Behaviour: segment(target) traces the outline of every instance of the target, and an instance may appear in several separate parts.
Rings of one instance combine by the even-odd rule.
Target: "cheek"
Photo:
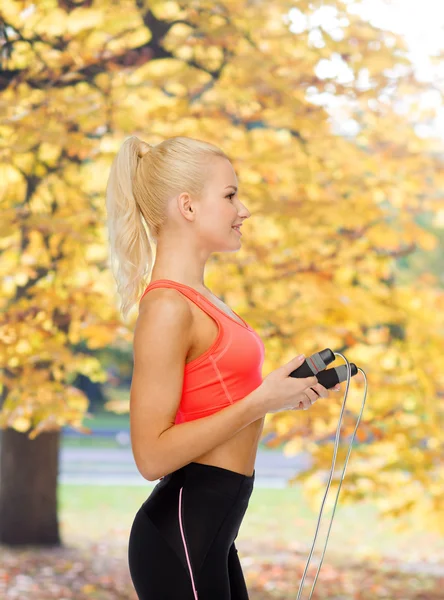
[[[224,209],[222,212],[224,213],[225,217],[228,221],[233,222],[236,220],[237,211],[234,205],[228,200],[226,200],[226,206],[225,204]]]
[[[228,225],[233,222],[236,218],[236,212],[233,207],[228,200],[225,199],[225,203],[224,203],[215,210],[211,216],[212,226],[214,228],[219,228]]]
[[[207,232],[212,232],[216,233],[229,228],[231,224],[235,222],[237,213],[235,208],[228,199],[223,199],[220,203],[214,203],[210,210],[206,211],[203,220],[201,221],[202,225],[202,233]]]

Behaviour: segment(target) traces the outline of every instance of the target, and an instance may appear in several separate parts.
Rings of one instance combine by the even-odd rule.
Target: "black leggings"
[[[254,484],[255,472],[250,476],[216,466],[192,462],[161,479],[137,512],[130,531],[128,554],[129,569],[132,581],[140,600],[248,600],[248,594],[237,551],[234,543],[247,508]]]

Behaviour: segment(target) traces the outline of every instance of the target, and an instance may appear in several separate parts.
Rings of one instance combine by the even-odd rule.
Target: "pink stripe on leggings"
[[[192,585],[193,590],[195,599],[198,600],[197,590],[196,590],[193,577],[190,561],[185,540],[182,522],[181,511],[182,494],[183,486],[180,490],[179,497],[179,520],[182,538],[186,554],[186,556],[191,577]]]

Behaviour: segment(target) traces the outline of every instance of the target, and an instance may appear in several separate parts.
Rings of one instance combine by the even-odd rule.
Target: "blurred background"
[[[127,567],[127,543],[133,517],[154,486],[139,475],[131,453],[128,410],[132,368],[132,338],[138,307],[124,323],[109,265],[104,194],[110,165],[124,138],[133,133],[152,145],[181,134],[218,144],[231,158],[239,181],[241,198],[250,211],[239,252],[213,255],[206,270],[206,285],[259,332],[266,346],[263,376],[301,352],[308,355],[330,346],[366,371],[370,390],[342,486],[326,554],[312,599],[441,599],[444,580],[444,377],[441,363],[444,352],[444,168],[444,4],[438,0],[271,0],[172,1],[160,0],[51,0],[27,2],[5,0],[0,7],[0,309],[0,597],[7,599],[136,599]],[[288,411],[267,415],[256,464],[256,485],[236,543],[252,600],[295,599],[311,546],[331,466],[342,397],[334,394],[308,411]],[[345,459],[362,403],[364,384],[360,374],[353,378],[343,420],[335,470],[306,584],[311,587],[320,559]]]

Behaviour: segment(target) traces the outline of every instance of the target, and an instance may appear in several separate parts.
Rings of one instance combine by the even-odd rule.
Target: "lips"
[[[232,226],[232,228],[236,231],[242,236],[242,234],[240,230],[240,227],[242,226]]]

